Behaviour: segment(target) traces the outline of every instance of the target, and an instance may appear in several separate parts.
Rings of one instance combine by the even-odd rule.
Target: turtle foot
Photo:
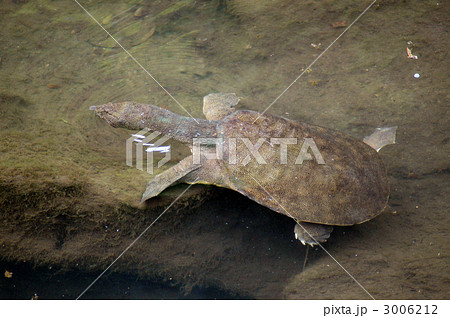
[[[311,246],[317,245],[320,243],[326,242],[330,235],[333,230],[333,226],[318,224],[303,222],[299,222],[295,226],[294,230],[295,238],[301,241],[303,245],[309,244]]]
[[[148,182],[146,189],[142,196],[141,203],[145,202],[145,201],[158,195],[163,191],[170,186],[183,182],[183,178],[188,176],[188,174],[200,168],[200,166],[193,164],[193,160],[192,155],[185,158],[178,163],[174,166],[155,176],[152,180]]]
[[[378,152],[382,148],[387,145],[391,144],[395,144],[397,126],[393,126],[395,127],[384,127],[376,128],[374,132],[369,136],[367,136],[362,140]]]

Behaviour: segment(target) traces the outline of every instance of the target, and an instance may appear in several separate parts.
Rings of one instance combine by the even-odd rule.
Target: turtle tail
[[[195,119],[192,117],[187,117],[176,114],[168,110],[152,105],[133,102],[122,102],[118,103],[108,103],[103,105],[91,106],[90,109],[95,111],[96,115],[106,120],[111,126],[116,127],[124,128],[132,130],[141,130],[146,128],[182,142],[192,142],[192,138],[210,138],[216,136],[216,122],[202,119]]]

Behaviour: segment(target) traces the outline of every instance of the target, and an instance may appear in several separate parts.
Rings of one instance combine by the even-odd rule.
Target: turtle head
[[[105,120],[110,126],[117,128],[124,128],[132,130],[139,130],[148,127],[151,123],[152,119],[156,120],[161,117],[167,116],[168,111],[156,106],[144,104],[140,104],[135,102],[121,102],[117,103],[109,103],[101,105],[90,106],[89,109],[94,111],[97,116]]]
[[[207,95],[203,99],[203,112],[205,116],[208,120],[221,120],[228,115],[235,111],[235,105],[237,105],[240,99],[233,93],[212,93]]]
[[[94,111],[97,116],[103,119],[108,122],[108,124],[114,127],[124,127],[126,123],[124,121],[124,114],[128,103],[109,103],[101,105],[90,106],[89,109]]]
[[[212,122],[208,120],[200,119],[196,119],[192,117],[180,116],[166,109],[156,106],[148,104],[142,104],[134,102],[120,102],[118,103],[109,103],[102,105],[91,106],[90,109],[94,111],[97,116],[103,119],[110,125],[117,128],[125,128],[131,130],[137,130],[148,129],[185,143],[191,143],[193,137],[214,137],[216,134],[216,122]]]

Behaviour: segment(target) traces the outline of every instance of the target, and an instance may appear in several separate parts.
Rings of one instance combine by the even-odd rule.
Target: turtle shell
[[[222,173],[230,187],[262,205],[300,221],[332,225],[351,225],[361,223],[379,215],[386,205],[389,193],[389,187],[385,169],[377,152],[360,140],[336,131],[265,114],[259,117],[259,113],[251,111],[237,111],[223,119],[218,125],[218,137],[223,139],[223,156],[220,162]],[[311,160],[304,160],[300,165],[297,160],[303,145],[305,138],[312,138],[325,163],[320,165],[310,148],[308,152]],[[283,162],[281,145],[274,138],[296,138],[289,141],[297,140],[297,144],[284,145],[287,155]],[[259,153],[263,160],[256,160],[249,150],[248,145],[258,145],[259,149],[255,154]]]

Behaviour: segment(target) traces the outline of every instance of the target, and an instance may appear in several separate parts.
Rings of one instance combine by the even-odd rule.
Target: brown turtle
[[[180,116],[160,107],[132,102],[114,103],[90,107],[113,127],[121,127],[133,130],[150,129],[190,145],[193,154],[153,178],[148,184],[141,201],[157,196],[169,186],[179,183],[198,184],[210,184],[235,190],[264,206],[295,219],[295,237],[303,243],[313,245],[327,240],[334,226],[348,226],[365,222],[377,216],[386,206],[389,193],[389,187],[385,169],[377,152],[383,145],[395,142],[395,128],[381,128],[363,141],[334,130],[247,110],[235,111],[234,107],[239,100],[235,94],[211,94],[204,97],[204,113],[208,120]]]

